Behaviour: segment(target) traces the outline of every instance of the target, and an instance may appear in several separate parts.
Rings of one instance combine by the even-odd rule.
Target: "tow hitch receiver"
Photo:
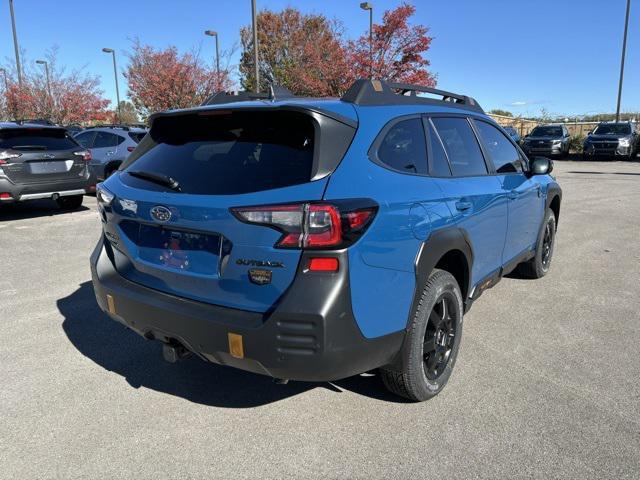
[[[163,348],[162,352],[164,360],[170,363],[175,363],[179,360],[190,356],[191,352],[189,351],[181,345],[177,345],[163,344]]]

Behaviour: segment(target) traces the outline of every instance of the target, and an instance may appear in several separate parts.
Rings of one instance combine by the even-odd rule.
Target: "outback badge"
[[[264,269],[250,269],[248,272],[250,281],[255,284],[260,285],[266,285],[271,283],[272,277],[272,271]]]

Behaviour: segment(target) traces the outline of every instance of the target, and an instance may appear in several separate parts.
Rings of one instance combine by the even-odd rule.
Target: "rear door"
[[[51,128],[26,127],[0,130],[0,151],[4,152],[7,158],[3,160],[3,172],[13,183],[28,184],[45,183],[77,179],[85,174],[87,166],[82,155],[76,155],[82,148],[68,133],[65,129]]]
[[[93,158],[104,164],[114,160],[123,160],[126,155],[119,153],[119,145],[125,141],[125,138],[113,133],[105,131],[97,131],[95,138],[93,142],[92,153]]]
[[[444,193],[448,205],[455,222],[466,234],[473,252],[473,260],[471,286],[500,270],[507,227],[507,202],[502,192],[500,183],[496,177],[489,175],[489,170],[474,132],[468,119],[463,116],[432,116],[428,123],[428,130],[431,138],[436,139],[445,152],[449,163],[451,176],[447,176],[446,170],[441,168],[443,177],[435,178]]]
[[[229,210],[234,207],[262,206],[321,200],[327,181],[326,172],[318,177],[319,165],[327,156],[338,155],[335,165],[344,154],[355,129],[329,119],[298,112],[261,110],[251,111],[214,111],[157,117],[149,134],[123,165],[121,171],[107,180],[103,186],[116,196],[106,210],[105,236],[113,248],[115,265],[120,274],[134,282],[175,295],[209,303],[254,311],[267,311],[293,281],[301,254],[300,250],[274,247],[283,234],[275,229],[242,222]],[[265,284],[252,283],[250,270],[265,270],[270,280]],[[340,142],[340,125],[350,133],[340,152],[333,147]],[[175,182],[175,189],[149,179],[149,174]],[[320,135],[329,122],[332,135]],[[323,141],[332,143],[333,150],[323,148]]]

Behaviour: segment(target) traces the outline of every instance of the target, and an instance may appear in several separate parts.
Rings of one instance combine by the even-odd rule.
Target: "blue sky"
[[[427,55],[438,78],[438,87],[472,95],[487,109],[496,108],[507,109],[519,114],[538,114],[542,108],[553,114],[571,115],[615,110],[625,4],[625,0],[413,0],[417,9],[413,22],[427,25],[434,40]],[[182,51],[200,48],[203,57],[214,59],[214,40],[202,34],[205,29],[219,30],[221,48],[228,48],[237,41],[239,28],[250,23],[250,0],[108,0],[14,0],[19,38],[22,48],[26,49],[27,68],[34,68],[33,61],[54,45],[59,48],[59,62],[69,69],[85,67],[88,72],[100,76],[105,94],[114,100],[115,91],[110,57],[100,51],[102,47],[116,48],[121,68],[126,62],[125,52],[131,47],[131,39],[138,37],[142,42],[160,47],[175,45]],[[258,8],[281,9],[291,4],[306,12],[321,13],[342,20],[348,37],[357,37],[368,28],[368,15],[359,8],[359,0],[258,0]],[[640,110],[640,0],[632,0],[622,110]],[[4,0],[0,4],[0,59],[13,59],[13,51],[8,2]],[[380,19],[384,10],[398,5],[400,1],[374,0],[374,21]],[[125,79],[121,76],[121,91],[126,91]]]

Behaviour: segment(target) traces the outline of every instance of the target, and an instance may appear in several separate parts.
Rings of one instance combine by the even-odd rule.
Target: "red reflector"
[[[354,212],[350,212],[346,214],[349,223],[349,227],[353,230],[357,229],[361,227],[366,224],[372,215],[373,211],[371,210],[362,210]]]
[[[0,193],[0,199],[11,199],[12,197],[10,193],[4,192],[2,193]]]
[[[128,152],[133,152],[135,148],[136,147],[130,146],[128,147],[127,148]]]
[[[309,264],[309,271],[327,271],[334,272],[338,271],[339,267],[339,262],[337,258],[326,257],[322,258],[311,258]]]

